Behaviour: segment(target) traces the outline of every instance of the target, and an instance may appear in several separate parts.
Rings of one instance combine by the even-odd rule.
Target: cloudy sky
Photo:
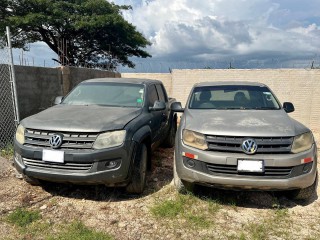
[[[149,39],[152,45],[147,49],[153,57],[146,60],[134,59],[137,67],[135,71],[143,71],[148,72],[159,71],[164,72],[171,68],[202,68],[206,67],[217,68],[225,68],[231,65],[236,68],[303,67],[311,66],[312,61],[319,65],[320,55],[320,0],[201,0],[112,0],[117,4],[131,5],[134,9],[123,13],[124,17]],[[39,44],[35,47],[43,51],[43,56],[36,57],[47,57],[51,52],[43,45]],[[128,71],[124,67],[119,71]],[[34,50],[28,53],[31,57]]]

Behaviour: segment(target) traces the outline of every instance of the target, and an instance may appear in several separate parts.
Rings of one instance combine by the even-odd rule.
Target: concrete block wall
[[[69,90],[68,92],[72,89],[79,83],[82,81],[89,79],[100,78],[106,78],[121,77],[121,74],[116,72],[106,71],[95,69],[80,68],[72,67],[67,67],[69,70],[69,81],[68,81],[70,84]],[[62,67],[62,72],[64,68],[65,67]]]
[[[281,103],[288,101],[293,103],[296,110],[290,116],[299,121],[311,129],[320,145],[320,69],[191,69],[185,69],[181,70],[173,69],[170,78],[170,74],[158,74],[160,73],[150,74],[140,73],[122,74],[122,77],[127,77],[146,78],[162,80],[167,88],[170,95],[180,101],[184,106],[194,83],[216,81],[239,81],[260,82],[269,86],[276,95]]]
[[[83,80],[94,78],[113,77],[120,77],[120,74],[112,72],[93,69],[70,67],[47,68],[43,67],[15,66],[15,71],[17,88],[18,102],[20,116],[20,120],[26,117],[37,113],[53,105],[55,97],[65,95],[76,85]]]
[[[18,103],[20,118],[22,119],[28,116],[39,112],[47,108],[52,105],[56,96],[63,95],[62,90],[62,82],[60,68],[29,67],[23,66],[15,66],[15,71],[17,90]]]
[[[170,73],[127,73],[121,74],[121,77],[132,78],[138,78],[157,79],[163,82],[168,92],[169,96],[174,97],[184,105],[194,83],[213,81],[222,81],[235,80],[261,82],[267,84],[275,93],[281,102],[290,101],[295,105],[296,111],[289,115],[301,122],[313,130],[318,141],[320,141],[320,69],[213,69],[179,70],[175,69]],[[67,67],[55,68],[32,67],[26,66],[15,66],[16,79],[20,114],[21,118],[31,115],[52,106],[55,96],[64,95],[70,91],[75,85],[84,80],[92,78],[111,77],[120,77],[119,73],[91,69]]]
[[[147,79],[158,80],[162,81],[166,89],[167,93],[170,96],[168,97],[172,97],[172,75],[169,73],[122,73],[121,76],[123,78],[140,78]]]

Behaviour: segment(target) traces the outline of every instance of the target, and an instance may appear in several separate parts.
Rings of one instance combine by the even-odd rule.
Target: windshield
[[[135,107],[142,108],[144,101],[144,86],[141,84],[114,83],[94,83],[88,82],[79,85],[70,92],[63,101],[62,104],[75,105],[99,105],[121,107]]]
[[[230,85],[223,85],[221,86],[211,86],[195,87],[192,93],[189,105],[189,109],[254,109],[261,110],[276,109],[280,109],[280,105],[272,93],[267,87],[263,86]]]

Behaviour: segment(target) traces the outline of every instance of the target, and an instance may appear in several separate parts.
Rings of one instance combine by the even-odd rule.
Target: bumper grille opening
[[[53,163],[47,162],[40,160],[31,159],[23,158],[23,161],[26,166],[33,167],[50,170],[61,170],[73,172],[86,172],[90,170],[93,164],[94,163],[60,163],[62,164],[57,163]]]
[[[271,167],[265,166],[264,171],[265,169],[264,173],[243,173],[239,174],[237,170],[237,165],[228,165],[210,164],[206,164],[209,172],[215,174],[221,174],[240,175],[249,175],[264,176],[285,177],[290,175],[293,167]]]

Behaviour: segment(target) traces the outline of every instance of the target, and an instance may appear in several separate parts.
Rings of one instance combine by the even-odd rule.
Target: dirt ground
[[[115,188],[107,188],[103,186],[84,186],[49,183],[44,183],[40,186],[32,186],[17,177],[10,160],[5,159],[0,157],[0,215],[1,219],[18,207],[23,207],[40,210],[43,219],[52,223],[70,222],[74,220],[80,220],[88,227],[111,234],[116,239],[258,239],[262,238],[269,239],[320,239],[320,201],[318,197],[320,193],[318,184],[317,194],[307,204],[290,200],[280,193],[231,191],[202,188],[197,193],[195,203],[207,205],[211,201],[220,203],[216,212],[205,216],[213,223],[202,227],[194,227],[178,217],[173,219],[155,217],[150,210],[156,204],[178,197],[172,185],[172,171],[173,149],[160,149],[153,154],[153,168],[147,179],[147,188],[142,196],[127,195],[123,189]],[[21,236],[14,227],[5,221],[0,221],[0,239],[10,236],[17,239]],[[276,212],[280,209],[285,209],[285,217]],[[272,232],[268,233],[269,226]]]

